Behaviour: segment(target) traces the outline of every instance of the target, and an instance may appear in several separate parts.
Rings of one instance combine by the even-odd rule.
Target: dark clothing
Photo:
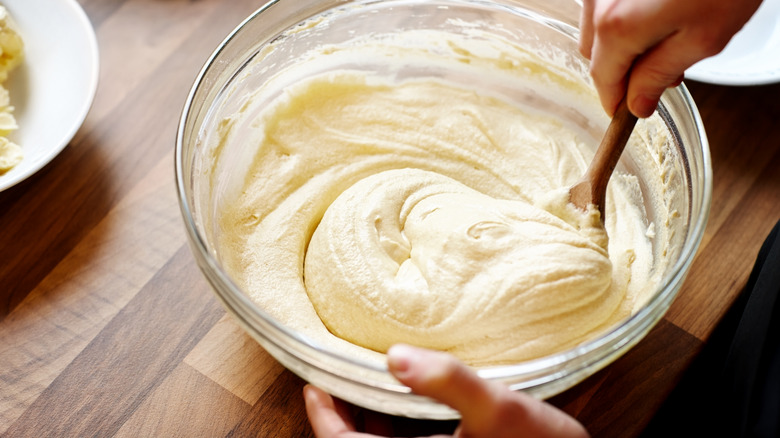
[[[717,327],[700,354],[642,436],[647,437],[699,436],[726,437],[780,437],[780,222],[778,222],[761,248],[745,289]]]

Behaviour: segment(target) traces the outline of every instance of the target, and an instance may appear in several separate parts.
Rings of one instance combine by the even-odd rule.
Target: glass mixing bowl
[[[377,411],[416,418],[437,419],[457,418],[457,412],[432,400],[412,394],[409,388],[394,380],[383,363],[365,360],[325,347],[304,334],[292,330],[250,299],[231,276],[218,249],[220,233],[216,218],[225,197],[234,194],[243,182],[254,152],[252,142],[220,142],[221,125],[244,104],[244,96],[263,86],[269,102],[289,85],[323,69],[348,67],[374,71],[384,69],[382,54],[357,61],[353,58],[322,64],[309,62],[318,48],[360,41],[393,41],[396,37],[423,53],[414,67],[401,73],[411,76],[436,76],[488,88],[547,110],[578,127],[593,140],[594,148],[608,122],[592,89],[574,105],[563,97],[569,90],[567,80],[589,85],[587,62],[577,51],[579,3],[573,0],[431,0],[346,1],[342,0],[278,0],[267,3],[238,26],[214,52],[197,77],[181,116],[175,149],[176,179],[181,210],[191,247],[198,264],[221,301],[242,327],[282,364],[306,380],[347,401]],[[476,371],[483,378],[500,381],[512,388],[545,398],[569,388],[616,359],[643,338],[668,309],[681,286],[701,240],[709,212],[711,193],[711,172],[708,145],[699,115],[684,85],[666,92],[655,118],[668,134],[660,144],[649,139],[643,147],[627,147],[617,170],[638,176],[646,204],[648,222],[670,222],[669,229],[658,234],[653,252],[668,261],[661,275],[660,287],[635,314],[598,337],[569,350],[538,359],[510,365],[481,368]],[[464,38],[485,41],[498,38],[529,50],[539,60],[554,60],[562,69],[547,87],[515,87],[513,81],[533,80],[539,74],[531,65],[520,62],[502,70],[508,81],[496,81],[465,70],[451,70],[446,64],[426,65],[426,59],[456,57],[463,54],[444,46],[428,47],[431,42],[416,31],[450,32]],[[664,179],[669,190],[653,193],[651,180]],[[658,204],[672,214],[659,217]],[[494,65],[501,65],[506,59],[494,59]]]

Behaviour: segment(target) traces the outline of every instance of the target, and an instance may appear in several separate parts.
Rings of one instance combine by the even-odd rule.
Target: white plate
[[[16,21],[25,45],[25,61],[12,72],[6,85],[9,90],[11,103],[15,108],[14,114],[20,128],[8,137],[22,148],[24,157],[21,163],[0,177],[0,191],[7,189],[38,171],[60,153],[73,137],[83,122],[91,106],[97,86],[99,69],[97,40],[91,23],[83,10],[76,0],[0,0]]]
[[[704,82],[726,85],[759,85],[772,83],[780,81],[780,0],[763,0],[762,4],[747,24],[732,39],[725,49],[719,55],[700,61],[685,72],[686,78]]]

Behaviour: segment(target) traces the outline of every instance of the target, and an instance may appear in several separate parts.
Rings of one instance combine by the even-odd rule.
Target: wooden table
[[[258,436],[295,437],[311,435],[300,394],[303,381],[279,365],[228,317],[198,270],[186,242],[174,187],[173,146],[179,114],[195,75],[218,42],[245,17],[262,4],[260,0],[80,0],[96,30],[101,51],[101,76],[94,106],[71,144],[39,173],[0,194],[0,433],[9,436]],[[680,295],[662,322],[633,350],[581,384],[551,401],[576,417],[596,436],[629,436],[638,434],[679,378],[717,322],[744,286],[760,244],[780,214],[780,85],[737,89],[689,82],[710,137],[715,177],[712,211],[703,244]],[[452,423],[398,421],[424,431],[452,428]]]

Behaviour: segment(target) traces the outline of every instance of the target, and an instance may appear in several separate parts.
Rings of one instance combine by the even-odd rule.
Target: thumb
[[[495,402],[501,391],[508,390],[481,378],[450,354],[399,344],[390,348],[388,352],[388,366],[391,373],[400,381],[411,388],[414,393],[435,399],[460,412],[463,423],[467,422],[478,428],[482,424],[491,424],[495,410]]]
[[[414,393],[435,399],[459,411],[462,417],[458,436],[469,437],[490,437],[515,436],[521,432],[529,436],[546,437],[587,437],[587,431],[573,418],[550,405],[521,392],[513,392],[500,383],[483,379],[450,354],[417,348],[406,345],[395,345],[388,352],[388,368],[397,379],[411,388]]]

